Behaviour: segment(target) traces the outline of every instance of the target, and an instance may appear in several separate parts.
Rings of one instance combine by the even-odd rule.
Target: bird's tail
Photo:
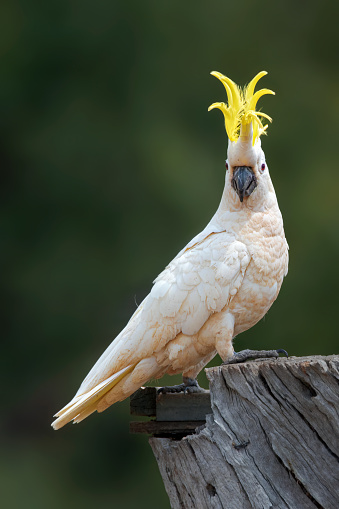
[[[52,427],[56,430],[62,427],[72,420],[76,423],[80,422],[95,411],[100,400],[110,391],[124,378],[133,371],[136,365],[131,365],[122,369],[105,380],[84,394],[77,396],[54,416],[58,418],[52,423]]]
[[[52,423],[52,427],[57,430],[72,420],[77,424],[96,411],[101,412],[116,402],[125,399],[133,393],[151,378],[158,378],[164,374],[166,367],[160,367],[157,362],[154,356],[143,359],[135,364],[132,364],[118,371],[86,392],[76,395],[73,400],[56,414],[57,419]]]

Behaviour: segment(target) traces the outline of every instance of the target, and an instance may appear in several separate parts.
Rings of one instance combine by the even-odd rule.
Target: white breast
[[[272,285],[266,285],[251,281],[245,275],[241,288],[230,305],[230,309],[235,319],[235,325],[234,334],[235,336],[255,325],[267,312],[275,300],[279,290],[277,282],[272,282]]]

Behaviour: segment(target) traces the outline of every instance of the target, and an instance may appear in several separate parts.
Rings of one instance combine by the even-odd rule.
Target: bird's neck
[[[235,215],[237,221],[241,223],[248,221],[253,213],[260,212],[268,212],[270,211],[280,213],[275,192],[272,183],[268,191],[258,188],[248,197],[243,198],[245,199],[241,203],[237,194],[232,187],[229,177],[227,176],[220,204],[212,220],[213,222],[218,224],[222,228],[227,230],[227,225],[230,220],[234,222]]]

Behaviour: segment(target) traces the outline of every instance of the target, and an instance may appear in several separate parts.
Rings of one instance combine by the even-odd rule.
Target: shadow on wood
[[[206,420],[206,414],[211,413],[210,392],[205,390],[203,393],[183,394],[158,394],[158,387],[143,387],[130,397],[130,415],[153,417],[157,419],[140,422],[130,422],[130,433],[146,433],[158,437],[168,437],[179,439],[190,434],[195,433],[196,428],[205,424]]]
[[[269,509],[273,508],[308,509],[314,508],[339,509],[339,356],[310,357],[255,361],[208,369],[207,374],[210,384],[212,414],[206,416],[206,424],[196,432],[180,439],[152,437],[150,443],[157,461],[171,504],[171,508],[186,508]],[[176,395],[183,399],[186,395]]]

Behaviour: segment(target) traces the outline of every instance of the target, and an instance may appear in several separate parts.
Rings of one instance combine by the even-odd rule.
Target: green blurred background
[[[0,63],[1,116],[0,153],[2,171],[1,260],[4,288],[1,359],[2,391],[0,476],[2,508],[165,508],[170,507],[146,436],[129,435],[129,402],[124,402],[80,424],[53,432],[50,426],[52,415],[72,397],[86,373],[147,293],[154,278],[172,258],[207,223],[217,207],[223,187],[227,141],[220,112],[207,113],[210,103],[226,99],[223,86],[208,73],[216,69],[243,85],[262,69],[270,73],[261,83],[277,92],[275,97],[264,97],[259,104],[274,120],[262,142],[283,215],[290,248],[290,271],[276,304],[261,323],[236,339],[236,349],[284,347],[293,355],[338,353],[337,339],[338,233],[338,153],[337,132],[339,115],[337,1],[170,1],[62,0],[36,1],[2,0],[0,10]]]

